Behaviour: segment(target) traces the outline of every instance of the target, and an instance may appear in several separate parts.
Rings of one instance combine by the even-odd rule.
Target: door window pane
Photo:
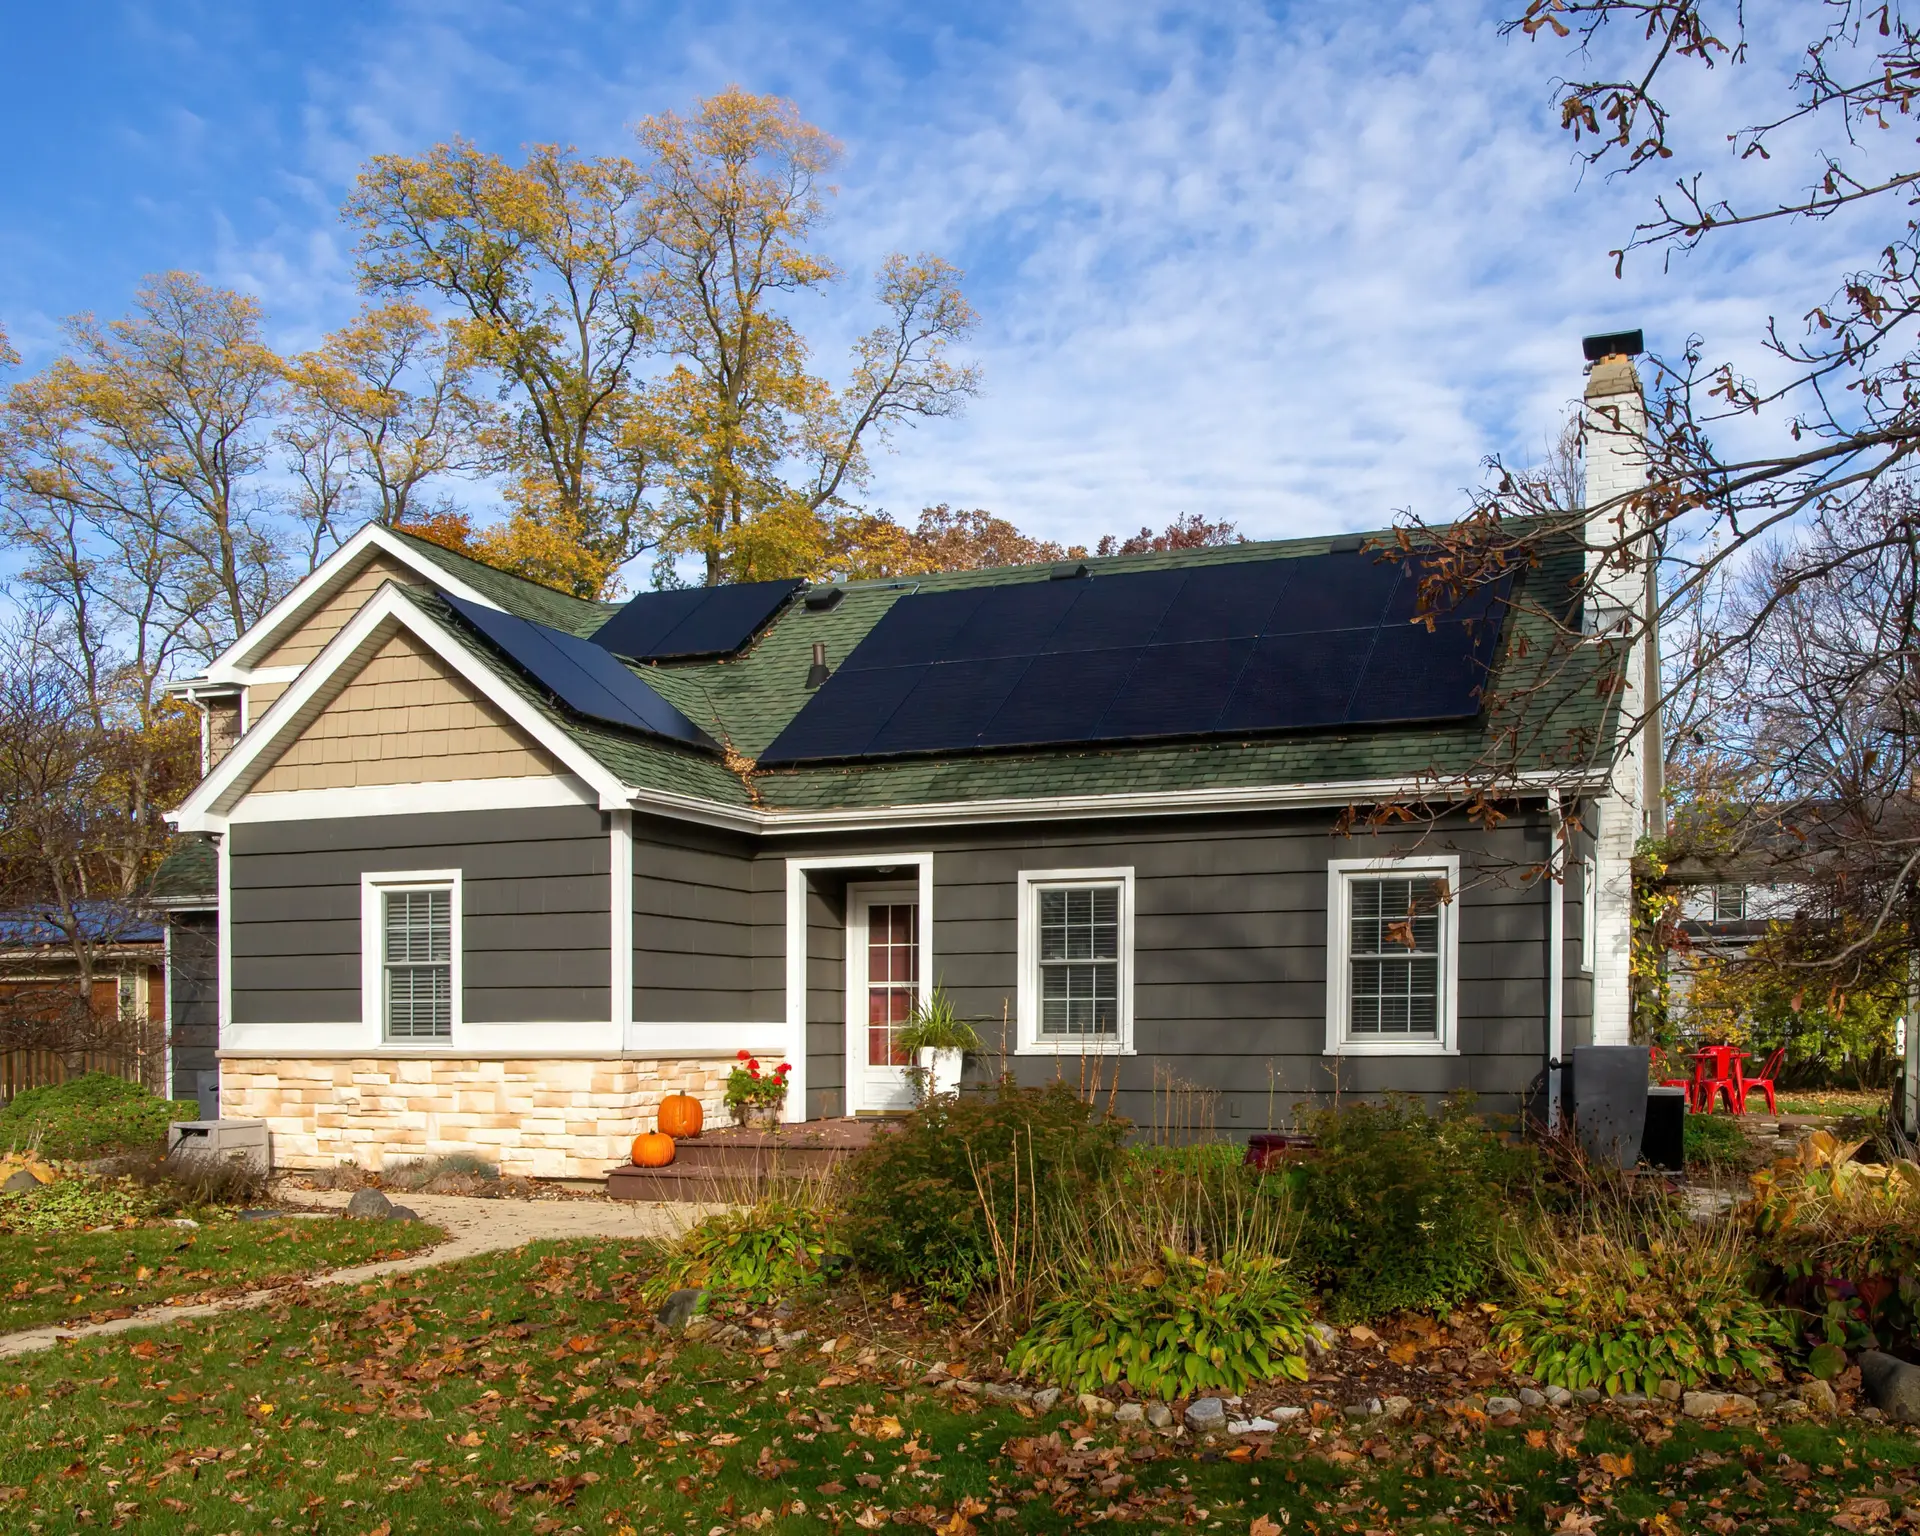
[[[911,1017],[918,989],[917,903],[873,904],[868,907],[867,940],[867,984],[868,1066],[905,1066],[912,1065],[898,1038]]]

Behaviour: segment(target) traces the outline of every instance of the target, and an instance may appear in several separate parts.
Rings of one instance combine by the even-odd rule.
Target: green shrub
[[[1750,1258],[1731,1225],[1696,1229],[1682,1217],[1643,1238],[1617,1230],[1569,1234],[1544,1223],[1508,1259],[1508,1270],[1515,1297],[1497,1334],[1502,1350],[1539,1379],[1574,1391],[1586,1387],[1654,1394],[1666,1378],[1688,1386],[1743,1377],[1768,1380],[1780,1376],[1777,1352],[1792,1341],[1783,1319],[1749,1290]]]
[[[1401,1310],[1444,1311],[1473,1294],[1494,1267],[1496,1237],[1503,1218],[1501,1193],[1526,1171],[1528,1153],[1507,1147],[1460,1103],[1452,1103],[1440,1117],[1430,1116],[1417,1101],[1397,1097],[1382,1104],[1358,1103],[1315,1114],[1309,1122],[1319,1150],[1302,1165],[1297,1180],[1301,1211],[1299,1259],[1327,1295],[1329,1314],[1339,1322],[1357,1321]]]
[[[162,1099],[140,1085],[103,1073],[90,1073],[61,1084],[22,1091],[0,1113],[0,1149],[37,1145],[42,1155],[51,1159],[90,1159],[157,1146],[163,1141],[169,1121],[199,1119],[200,1111],[197,1101]]]
[[[1097,1391],[1123,1382],[1144,1394],[1167,1399],[1210,1390],[1238,1391],[1281,1375],[1305,1381],[1307,1372],[1303,1349],[1309,1320],[1300,1287],[1279,1258],[1235,1250],[1215,1262],[1165,1248],[1156,1263],[1086,1269],[1038,1308],[1031,1327],[1010,1351],[1009,1364],[1016,1372],[1081,1391]]]
[[[38,1236],[70,1233],[137,1220],[150,1216],[163,1202],[126,1180],[105,1181],[81,1178],[65,1178],[31,1191],[0,1195],[0,1232]]]
[[[1745,1166],[1751,1143],[1740,1125],[1730,1116],[1688,1114],[1684,1123],[1684,1157],[1688,1167],[1735,1171]]]
[[[820,1281],[838,1252],[823,1211],[776,1198],[747,1209],[710,1218],[687,1232],[674,1247],[653,1289],[658,1294],[683,1287],[705,1289],[755,1303],[793,1294]]]
[[[1063,1082],[1039,1090],[1003,1084],[988,1092],[934,1100],[876,1139],[848,1165],[842,1228],[858,1263],[891,1281],[918,1286],[945,1300],[960,1300],[995,1275],[996,1228],[1004,1241],[1031,1219],[1035,1190],[1048,1200],[1069,1200],[1094,1186],[1116,1166],[1129,1127],[1125,1120],[1101,1116]]]

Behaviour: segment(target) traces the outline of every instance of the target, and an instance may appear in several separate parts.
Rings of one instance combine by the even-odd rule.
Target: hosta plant
[[[1212,1390],[1237,1391],[1277,1377],[1305,1380],[1304,1346],[1309,1321],[1301,1290],[1281,1260],[1268,1255],[1236,1251],[1213,1261],[1166,1248],[1157,1263],[1082,1269],[1037,1309],[1031,1328],[1014,1346],[1008,1360],[1015,1372],[1082,1391],[1095,1391],[1123,1383],[1149,1396],[1169,1398]]]
[[[833,1266],[840,1252],[829,1237],[823,1213],[800,1204],[774,1199],[746,1209],[710,1218],[686,1233],[672,1250],[652,1289],[659,1293],[683,1287],[701,1288],[755,1303],[793,1294],[818,1282]]]
[[[1595,1230],[1573,1236],[1542,1226],[1507,1261],[1515,1300],[1505,1313],[1497,1338],[1507,1356],[1543,1382],[1568,1388],[1655,1393],[1664,1379],[1691,1386],[1740,1378],[1775,1379],[1780,1375],[1778,1354],[1792,1339],[1781,1316],[1752,1293],[1747,1284],[1750,1262],[1735,1232],[1727,1228],[1695,1232],[1676,1227],[1644,1236]]]

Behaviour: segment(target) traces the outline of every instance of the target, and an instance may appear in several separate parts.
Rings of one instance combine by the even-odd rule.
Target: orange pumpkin
[[[677,1139],[696,1137],[700,1134],[703,1122],[703,1112],[699,1100],[682,1093],[676,1093],[663,1098],[658,1109],[658,1128],[661,1133]]]
[[[634,1164],[641,1167],[663,1167],[672,1163],[677,1153],[673,1137],[657,1132],[650,1132],[637,1135],[632,1144],[632,1159]]]

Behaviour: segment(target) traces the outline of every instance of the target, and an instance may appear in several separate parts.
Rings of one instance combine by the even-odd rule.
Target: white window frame
[[[1018,873],[1017,970],[1017,1055],[1134,1055],[1134,936],[1135,886],[1134,867],[1122,867],[1039,870],[1023,870]],[[1093,1037],[1042,1037],[1040,1030],[1040,989],[1038,983],[1038,908],[1041,889],[1109,885],[1120,886],[1117,990],[1118,1006],[1118,1032],[1112,1040]]]
[[[446,1052],[454,1049],[463,1039],[463,881],[460,869],[363,872],[361,884],[362,1028],[385,1053],[396,1051]],[[389,1039],[387,1029],[384,964],[384,897],[389,893],[442,889],[450,892],[450,986],[451,992],[450,1035],[443,1039],[412,1037]]]
[[[1598,860],[1592,855],[1587,855],[1582,862],[1581,922],[1580,937],[1579,968],[1590,975],[1593,971],[1598,947]]]
[[[1325,1053],[1330,1056],[1382,1055],[1387,1056],[1421,1055],[1458,1056],[1458,920],[1461,899],[1458,856],[1410,857],[1330,860],[1328,864],[1327,926],[1327,1003]],[[1349,894],[1356,877],[1383,876],[1402,878],[1430,875],[1445,880],[1450,899],[1440,904],[1438,1027],[1436,1040],[1355,1040],[1348,1037],[1351,923]]]

